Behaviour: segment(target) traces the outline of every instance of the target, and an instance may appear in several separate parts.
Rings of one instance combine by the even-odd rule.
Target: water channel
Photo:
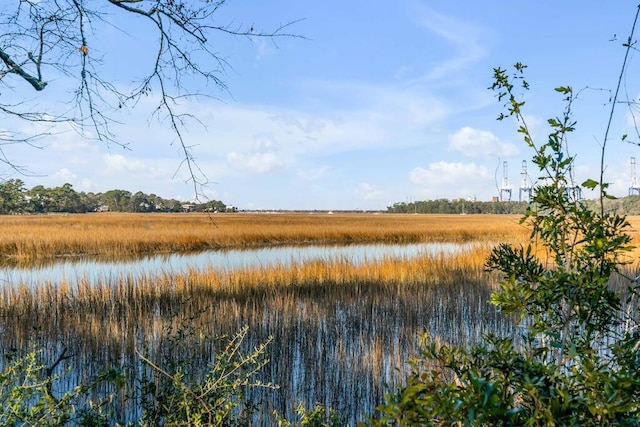
[[[442,342],[463,345],[479,341],[486,330],[509,332],[513,325],[486,303],[490,292],[485,278],[462,275],[445,283],[401,283],[397,286],[369,283],[313,289],[276,289],[257,295],[199,295],[180,304],[160,303],[143,312],[114,309],[101,314],[97,308],[61,316],[65,324],[55,317],[47,321],[39,320],[37,330],[27,325],[23,319],[7,319],[0,327],[4,346],[22,346],[26,338],[35,341],[54,357],[61,342],[76,356],[68,361],[71,374],[68,386],[72,387],[76,378],[99,373],[108,362],[136,368],[130,378],[139,376],[141,367],[131,350],[132,343],[153,353],[166,350],[166,340],[162,338],[162,325],[177,309],[183,309],[186,316],[197,313],[198,336],[230,335],[248,325],[245,352],[272,338],[266,354],[270,362],[261,372],[263,381],[278,384],[279,390],[260,390],[249,396],[257,402],[259,414],[270,414],[275,410],[293,421],[298,402],[310,407],[319,402],[337,409],[353,425],[382,402],[383,394],[401,383],[406,374],[406,360],[416,354],[418,337],[425,331]],[[104,262],[84,259],[66,259],[52,265],[34,268],[0,268],[0,287],[27,283],[34,289],[41,283],[73,283],[79,279],[112,283],[121,277],[152,276],[158,273],[176,274],[192,270],[214,269],[223,271],[337,259],[357,264],[391,258],[443,257],[472,251],[477,244],[425,243],[405,245],[374,244],[370,245],[283,247],[152,256],[127,262]],[[205,366],[219,343],[201,340],[182,352]],[[273,425],[273,417],[255,421],[255,425]],[[123,408],[131,416],[138,416],[131,409]]]
[[[194,269],[199,271],[210,269],[227,271],[276,265],[286,266],[292,263],[303,263],[315,261],[336,259],[347,260],[355,264],[380,260],[386,258],[409,259],[421,256],[450,255],[470,250],[476,244],[437,243],[401,244],[340,245],[312,246],[291,247],[287,246],[255,249],[206,251],[188,254],[167,254],[150,256],[135,260],[115,262],[105,262],[80,258],[62,258],[57,262],[46,266],[25,268],[21,267],[0,268],[0,283],[11,284],[21,283],[36,286],[40,283],[47,282],[59,283],[63,281],[72,283],[80,278],[95,281],[126,276],[135,277],[139,275],[151,276],[158,273],[179,274]]]

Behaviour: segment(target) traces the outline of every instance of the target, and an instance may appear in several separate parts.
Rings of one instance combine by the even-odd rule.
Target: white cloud
[[[482,59],[487,55],[487,50],[479,41],[488,30],[479,27],[467,21],[458,20],[451,17],[420,6],[415,16],[419,23],[430,31],[436,34],[446,41],[453,47],[451,51],[453,55],[428,71],[421,79],[430,81],[450,77],[452,73],[455,73],[465,69]]]
[[[356,192],[358,195],[358,197],[364,200],[382,200],[384,196],[384,192],[367,183],[360,183],[357,188]]]
[[[292,128],[305,133],[320,133],[329,124],[327,120],[319,117],[309,116],[304,116],[298,113],[290,112],[286,112],[281,114],[276,114],[268,117],[273,121],[282,125],[284,129],[290,132]]]
[[[534,115],[530,114],[524,114],[523,118],[529,132],[530,133],[534,143],[538,143],[539,138],[545,138],[548,133],[549,129],[547,121],[540,118]],[[522,139],[523,135],[521,134],[517,134],[520,136],[519,141],[523,141]],[[515,125],[520,126],[520,122]]]
[[[67,168],[63,168],[50,175],[52,180],[58,183],[54,186],[59,186],[65,183],[69,183],[73,185],[74,189],[77,191],[91,191],[96,188],[95,184],[88,178],[80,178],[77,173],[73,172]]]
[[[394,71],[393,76],[394,80],[401,80],[405,78],[406,76],[414,71],[413,67],[408,66],[404,65],[405,66],[401,66],[397,69]]]
[[[471,168],[460,162],[451,163],[442,161],[441,162],[433,163],[426,169],[419,167],[414,168],[410,173],[410,180],[413,184],[420,185],[437,185],[457,182],[460,178],[464,176],[468,177],[472,175],[473,165]]]
[[[254,173],[264,173],[272,171],[283,166],[283,162],[273,153],[255,153],[248,155],[237,152],[230,152],[227,156],[227,161],[233,168],[248,171]]]
[[[74,182],[74,187],[79,191],[83,191],[87,192],[89,191],[93,191],[97,189],[97,186],[89,179],[85,178],[78,181]]]
[[[270,46],[264,38],[255,38],[251,40],[256,48],[255,61],[259,61],[263,59],[275,51],[272,46]]]
[[[52,176],[53,179],[57,181],[67,183],[71,183],[75,181],[78,177],[78,176],[66,168],[62,168],[54,173]]]
[[[442,121],[452,114],[449,99],[436,96],[426,90],[399,84],[382,85],[354,82],[314,81],[305,83],[304,99],[322,99],[322,105],[312,102],[301,102],[295,106],[222,104],[218,102],[195,102],[187,101],[181,106],[184,111],[198,111],[198,116],[207,128],[195,126],[189,129],[188,143],[195,146],[194,153],[200,158],[226,160],[236,162],[246,162],[252,158],[265,157],[265,153],[274,153],[280,160],[281,164],[290,165],[307,158],[378,148],[390,147],[399,148],[424,144],[429,134],[442,129]]]
[[[210,129],[199,134],[191,134],[191,140],[203,142],[195,148],[198,156],[210,159],[220,156],[234,161],[239,160],[239,154],[243,154],[244,159],[266,157],[264,153],[275,153],[288,164],[298,156],[317,156],[391,145],[406,144],[406,141],[415,141],[416,138],[399,138],[393,135],[399,133],[411,133],[416,131],[406,130],[399,113],[395,116],[390,114],[374,111],[359,110],[346,112],[340,111],[328,111],[315,114],[311,114],[300,111],[261,106],[228,107],[224,105],[203,120],[210,124]],[[233,153],[229,159],[229,147],[233,147]],[[259,153],[254,155],[248,153]]]
[[[456,151],[461,153],[470,158],[481,157],[500,157],[498,158],[512,157],[518,154],[518,149],[512,144],[502,142],[492,133],[488,131],[483,131],[466,126],[448,137],[449,146]]]
[[[477,165],[473,163],[449,162],[440,161],[429,165],[427,169],[421,167],[417,167],[410,171],[409,176],[410,182],[421,188],[421,196],[427,198],[433,199],[434,198],[477,195],[482,199],[487,199],[490,195],[494,193],[495,183],[495,176],[486,167]]]
[[[202,194],[204,201],[209,200],[219,200],[220,196],[218,192],[209,188],[205,188],[202,190]]]
[[[258,151],[267,151],[278,150],[280,147],[273,134],[269,133],[263,133],[254,136],[255,144],[255,149]]]
[[[68,153],[77,153],[90,148],[91,142],[83,138],[75,132],[71,133],[69,132],[65,134],[54,135],[53,138],[48,138],[48,141],[51,141],[47,148],[57,152]],[[100,144],[100,141],[94,141],[95,144]]]
[[[128,158],[122,155],[114,154],[105,154],[102,157],[105,169],[101,172],[108,175],[118,175],[124,173],[138,175],[144,175],[148,177],[164,177],[168,176],[168,172],[161,168],[157,168],[149,164],[149,161]]]

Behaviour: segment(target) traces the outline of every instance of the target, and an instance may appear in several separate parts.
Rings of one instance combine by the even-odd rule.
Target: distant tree
[[[47,188],[42,185],[37,185],[30,189],[26,189],[22,180],[17,179],[0,182],[0,214],[67,212],[72,213],[95,212],[102,206],[108,206],[109,210],[121,212],[182,212],[182,207],[185,202],[174,199],[165,199],[155,194],[148,195],[140,190],[133,194],[129,191],[117,189],[111,190],[104,193],[78,192],[69,183],[53,188]],[[195,203],[194,211],[203,212],[227,212],[227,205],[220,200],[211,200],[205,203]]]
[[[269,30],[261,30],[254,23],[243,25],[232,19],[221,22],[220,10],[227,4],[228,0],[18,0],[1,4],[0,11],[0,83],[2,90],[0,101],[0,118],[12,117],[35,123],[49,125],[63,122],[72,125],[84,135],[125,145],[111,131],[112,113],[118,109],[136,106],[142,98],[152,94],[157,105],[152,111],[168,122],[178,142],[195,186],[204,179],[194,166],[189,146],[183,136],[183,128],[190,115],[180,113],[176,107],[180,99],[213,95],[202,90],[213,87],[225,89],[224,72],[228,65],[225,55],[221,54],[221,37],[267,38],[292,37],[286,31],[293,22],[286,23]],[[135,48],[141,52],[153,52],[153,55],[138,55],[138,67],[120,68],[117,80],[103,67],[111,58],[99,50],[100,42],[108,44],[109,30],[114,28],[129,33],[141,33]],[[34,144],[39,136],[46,135],[47,130],[28,133],[5,128],[0,133],[0,144]],[[26,86],[37,92],[47,91],[53,86],[58,86],[63,90],[50,92],[52,102],[46,104],[15,94]],[[0,150],[0,161],[18,169],[23,169],[9,158],[6,150]],[[56,99],[70,86],[75,88],[72,99]],[[72,105],[53,106],[58,101]],[[43,126],[30,126],[31,131]],[[114,51],[125,49],[119,45]],[[145,37],[149,31],[153,37]]]
[[[155,204],[151,201],[149,196],[140,191],[139,191],[132,195],[129,201],[129,208],[126,210],[133,212],[150,212],[155,210]]]
[[[183,202],[177,200],[171,199],[172,200],[167,200],[167,206],[169,211],[174,212],[182,212],[182,206]]]
[[[124,190],[114,189],[98,195],[98,198],[102,204],[108,206],[111,211],[125,211],[130,205],[131,192]]]
[[[80,195],[73,189],[72,184],[66,183],[62,186],[53,188],[51,192],[55,208],[55,212],[60,212],[77,213],[84,212],[84,208],[81,202]]]
[[[87,193],[81,192],[79,194],[80,198],[80,202],[83,207],[84,212],[92,212],[97,211],[100,205],[100,202],[96,194],[92,192]]]
[[[222,201],[214,200],[207,201],[209,202],[197,204],[195,210],[199,212],[226,212],[226,205]]]
[[[418,201],[409,204],[403,203],[396,203],[386,208],[389,213],[411,213],[440,214],[525,214],[528,202],[491,202],[469,201],[460,199],[454,200],[442,199],[432,200]]]
[[[36,213],[54,212],[55,206],[54,196],[51,191],[51,189],[46,188],[41,185],[37,185],[28,191],[30,211]]]
[[[20,213],[24,212],[27,206],[26,189],[22,180],[18,179],[10,179],[0,183],[0,213],[6,214],[7,213]]]
[[[393,213],[406,213],[407,211],[407,207],[406,203],[402,202],[398,202],[396,203],[395,203],[391,206],[387,207],[388,212]]]
[[[163,198],[153,193],[149,195],[149,199],[150,201],[153,205],[154,211],[163,212],[165,212],[169,210],[169,206],[173,204],[169,202]]]

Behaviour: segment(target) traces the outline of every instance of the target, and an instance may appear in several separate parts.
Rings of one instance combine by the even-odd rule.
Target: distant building
[[[182,211],[186,213],[191,212],[195,209],[196,205],[194,204],[182,204],[181,207],[182,207]]]

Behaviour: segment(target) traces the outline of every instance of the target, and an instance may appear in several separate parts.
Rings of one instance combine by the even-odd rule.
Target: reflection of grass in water
[[[513,322],[500,316],[486,302],[495,280],[482,269],[489,249],[480,247],[453,257],[424,257],[418,260],[388,260],[356,266],[343,259],[254,269],[240,272],[192,272],[185,274],[105,279],[97,285],[84,282],[0,288],[0,334],[3,348],[24,348],[31,339],[42,343],[53,356],[59,342],[66,344],[76,356],[71,362],[77,375],[89,375],[109,363],[122,363],[136,369],[133,347],[147,348],[151,358],[166,346],[165,323],[192,317],[197,334],[184,339],[190,356],[205,364],[214,352],[214,335],[234,333],[246,324],[250,327],[246,345],[253,346],[273,336],[264,380],[280,384],[283,388],[271,397],[271,404],[282,413],[290,413],[295,402],[302,399],[310,408],[317,400],[356,417],[380,402],[384,382],[392,385],[404,377],[397,370],[414,351],[418,335],[425,330],[443,341],[462,345],[480,339],[482,329],[510,333]],[[485,216],[369,215],[222,215],[215,218],[216,226],[204,215],[71,215],[64,217],[8,217],[0,226],[3,237],[0,250],[17,258],[40,259],[59,253],[98,253],[120,257],[135,253],[214,247],[245,247],[294,241],[519,241],[529,236],[514,217]]]
[[[173,306],[184,300],[200,297],[230,297],[238,301],[276,294],[321,296],[335,291],[361,293],[365,291],[393,289],[425,283],[433,284],[458,280],[484,280],[483,264],[487,248],[450,256],[429,256],[406,260],[388,259],[356,265],[345,259],[294,264],[290,266],[272,266],[226,272],[212,269],[204,272],[193,270],[185,274],[174,274],[144,275],[140,277],[125,276],[99,279],[96,284],[82,279],[75,283],[66,282],[59,284],[47,283],[34,287],[25,284],[7,285],[0,290],[0,305],[5,315],[59,317],[74,313],[100,314],[107,318],[114,314],[114,310],[131,313],[153,311]],[[376,283],[364,290],[363,283]]]
[[[206,362],[214,351],[212,337],[218,334],[232,334],[245,324],[250,328],[247,345],[252,346],[273,336],[273,342],[268,350],[271,363],[264,369],[265,380],[282,385],[271,403],[283,413],[297,400],[305,400],[308,406],[320,401],[351,413],[381,401],[384,384],[394,384],[404,376],[396,370],[414,352],[416,339],[421,332],[427,331],[445,341],[459,344],[479,340],[482,327],[507,332],[511,325],[486,304],[492,281],[482,268],[489,249],[481,248],[455,256],[437,256],[411,260],[386,260],[357,266],[342,259],[283,267],[276,266],[229,273],[212,271],[154,277],[106,279],[96,285],[80,282],[55,285],[6,287],[0,293],[1,314],[4,320],[3,345],[21,347],[33,336],[39,336],[43,343],[65,342],[78,355],[77,366],[87,366],[88,372],[109,361],[132,360],[134,344],[147,346],[152,354],[164,347],[162,331],[166,321],[175,312],[179,318],[193,316],[198,334],[185,342],[194,359]]]
[[[457,242],[475,240],[504,239],[526,235],[527,231],[518,224],[518,216],[470,215],[465,216],[443,215],[345,214],[341,215],[303,214],[224,214],[212,216],[196,214],[115,214],[91,214],[39,216],[6,216],[0,224],[0,251],[5,265],[30,265],[47,262],[59,257],[78,256],[99,257],[104,260],[124,260],[140,254],[178,252],[209,249],[257,247],[273,245],[284,245],[322,243],[375,242],[400,243],[441,241]]]

